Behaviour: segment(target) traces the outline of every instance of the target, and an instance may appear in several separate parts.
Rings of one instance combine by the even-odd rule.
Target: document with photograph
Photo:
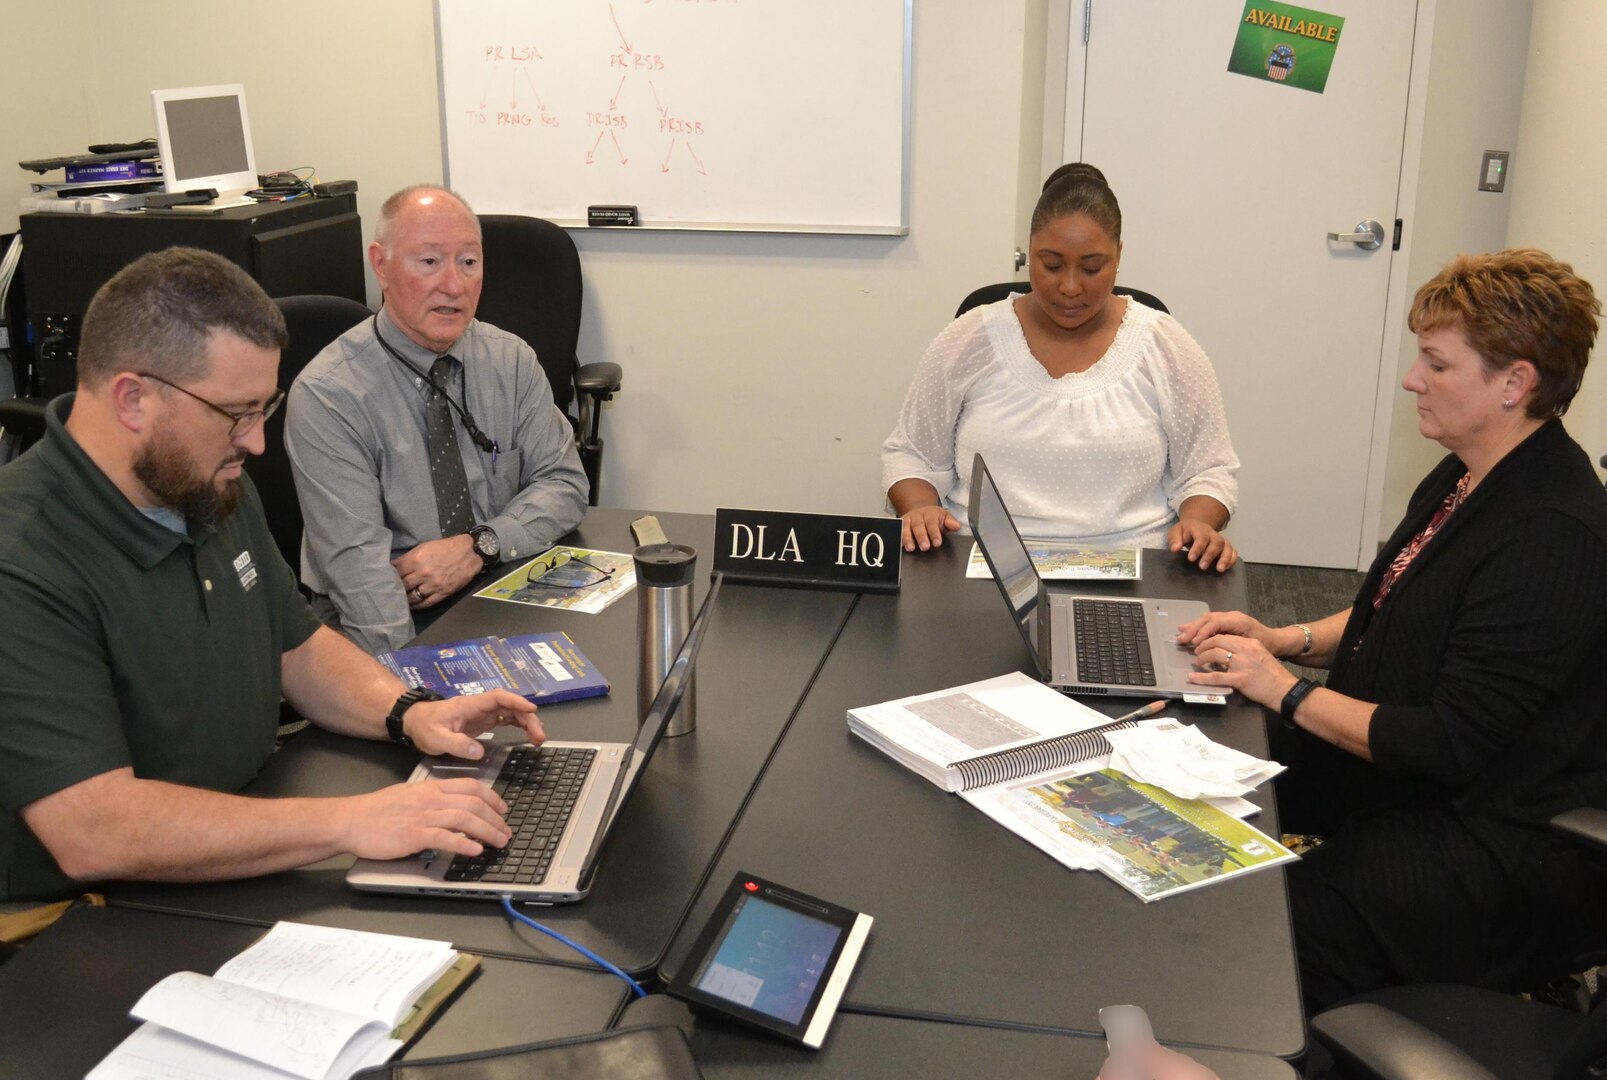
[[[1181,799],[1158,787],[1137,782],[1114,768],[964,795],[1007,828],[998,810],[1007,811],[1031,831],[1013,830],[1068,866],[1086,869],[1090,864],[1147,903],[1298,858],[1274,839],[1203,800]]]
[[[1047,580],[1141,580],[1141,549],[1096,549],[1068,542],[1022,538],[1040,578]],[[967,563],[966,578],[990,579],[992,574],[980,547],[974,543]]]
[[[555,546],[475,593],[476,597],[588,613],[600,613],[635,586],[634,561],[630,554],[563,546]]]

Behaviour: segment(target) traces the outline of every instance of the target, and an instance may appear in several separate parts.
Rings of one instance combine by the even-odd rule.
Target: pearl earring
[[[1511,399],[1504,399],[1502,402],[1503,407],[1509,409],[1514,406],[1514,401]]]

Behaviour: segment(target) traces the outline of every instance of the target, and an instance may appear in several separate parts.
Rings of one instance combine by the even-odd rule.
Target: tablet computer
[[[726,890],[676,978],[665,989],[701,1010],[724,1015],[816,1050],[821,1045],[874,920],[869,915],[844,908],[741,871]]]

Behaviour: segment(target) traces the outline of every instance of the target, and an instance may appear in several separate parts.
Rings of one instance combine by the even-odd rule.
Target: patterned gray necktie
[[[431,478],[436,500],[442,538],[468,533],[475,523],[469,497],[469,487],[455,432],[452,411],[442,390],[452,384],[454,358],[448,355],[437,358],[429,372],[434,386],[429,392],[426,404],[426,422]]]

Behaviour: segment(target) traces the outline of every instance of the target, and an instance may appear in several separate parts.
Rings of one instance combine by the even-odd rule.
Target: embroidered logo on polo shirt
[[[242,551],[233,561],[233,566],[239,577],[243,589],[249,591],[256,583],[258,579],[258,571],[254,564],[249,551]]]

